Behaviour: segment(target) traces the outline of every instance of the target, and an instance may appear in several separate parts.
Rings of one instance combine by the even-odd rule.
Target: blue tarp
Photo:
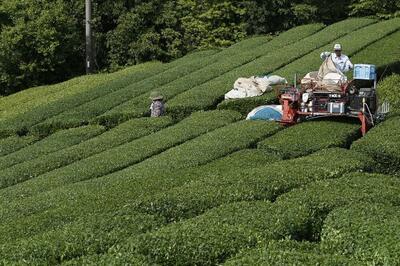
[[[282,107],[279,105],[269,105],[265,106],[261,106],[256,108],[251,112],[247,115],[247,120],[257,120],[276,121],[280,121],[282,118]]]

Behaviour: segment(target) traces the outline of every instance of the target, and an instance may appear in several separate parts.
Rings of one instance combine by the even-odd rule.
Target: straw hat
[[[151,91],[150,98],[152,100],[163,100],[164,97],[157,91],[153,91],[152,93]]]

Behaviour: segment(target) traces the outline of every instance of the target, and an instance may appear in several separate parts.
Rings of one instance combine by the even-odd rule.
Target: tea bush
[[[309,242],[302,242],[290,240],[285,240],[277,241],[273,240],[267,245],[245,251],[223,264],[224,265],[293,265],[310,265],[308,266],[317,265],[352,265],[359,264],[360,262],[345,256],[329,254],[331,252],[322,252],[320,249],[318,244]]]
[[[303,156],[322,149],[336,147],[348,148],[354,140],[360,136],[360,125],[357,123],[335,122],[329,121],[312,121],[303,123],[290,127],[267,139],[259,143],[258,147],[265,150],[270,153],[275,154],[285,159]]]
[[[7,156],[0,157],[0,170],[22,162],[32,160],[38,157],[50,154],[52,157],[54,153],[58,151],[85,141],[103,133],[105,131],[103,127],[99,126],[88,126],[84,127],[76,128],[60,131],[48,137],[34,143],[26,147],[7,155]]]
[[[8,154],[12,153],[32,144],[40,139],[36,136],[21,136],[23,137],[17,136],[11,136],[3,139],[0,139],[0,156],[4,156]]]
[[[282,47],[298,41],[306,37],[315,33],[323,27],[321,24],[312,24],[294,28],[272,39],[271,41],[263,43],[259,46],[250,49],[242,45],[235,45],[216,55],[215,60],[216,62],[195,72],[188,76],[179,79],[158,89],[168,100],[177,95],[193,88],[205,86],[201,84],[212,84],[213,80],[218,80],[220,76],[224,76],[228,72],[240,67],[268,53],[270,53]],[[114,120],[121,116],[135,117],[143,115],[147,113],[149,104],[148,93],[139,97],[133,99],[113,109],[95,120],[101,121]],[[176,115],[181,117],[189,114],[192,110],[181,114]],[[233,86],[234,80],[226,84],[228,86]]]
[[[160,91],[160,87],[168,84],[182,77],[188,76],[195,71],[211,64],[218,58],[220,53],[218,53],[212,50],[199,52],[194,55],[189,55],[178,60],[179,64],[176,62],[170,63],[171,67],[157,74],[136,82],[118,90],[115,90],[108,94],[90,100],[83,104],[49,119],[33,128],[50,127],[56,127],[54,128],[76,126],[80,124],[84,121],[87,122],[98,115],[102,114],[110,109],[131,99],[146,93],[146,103],[148,108],[151,101],[149,99],[149,95],[152,90]]]
[[[353,203],[344,207],[333,210],[325,220],[322,232],[321,243],[321,249],[353,257],[366,264],[385,265],[396,265],[400,263],[400,248],[398,244],[400,239],[399,226],[400,228],[400,208],[397,206],[393,206],[381,204],[357,204]]]
[[[353,143],[351,147],[352,149],[366,154],[375,160],[376,162],[374,170],[380,172],[400,175],[400,116],[390,118],[370,130],[366,135],[366,136]]]
[[[222,99],[224,94],[229,91],[237,78],[243,76],[251,76],[263,73],[271,73],[299,58],[317,49],[325,44],[329,43],[344,35],[348,34],[358,29],[367,26],[375,21],[367,19],[350,19],[331,25],[316,33],[310,36],[292,44],[284,47],[280,47],[272,53],[269,53],[264,56],[231,71],[213,80],[198,87],[193,88],[177,96],[169,101],[169,107],[172,112],[185,112],[185,110],[200,110],[210,108],[216,105]],[[383,24],[382,27],[387,26]]]
[[[400,52],[398,48],[398,44],[400,41],[400,31],[398,31],[366,47],[351,57],[351,61],[359,63],[372,64],[376,65],[378,74],[378,77],[382,78],[383,73],[385,76],[394,73],[400,73]],[[377,92],[381,91],[380,87]]]
[[[69,182],[73,182],[98,177],[119,170],[132,164],[134,164],[174,146],[219,127],[226,125],[239,118],[239,114],[233,112],[229,112],[213,111],[215,112],[200,113],[196,114],[185,120],[173,126],[144,137],[104,151],[75,162],[64,167],[48,173],[46,176],[42,176],[40,180],[46,180],[50,177],[55,184],[55,178]],[[6,187],[33,178],[46,172],[52,167],[52,155],[48,161],[41,158],[34,161],[28,161],[11,167],[5,170],[0,173],[0,187]]]
[[[290,237],[300,237],[309,218],[309,213],[300,206],[277,206],[268,202],[255,201],[253,202],[242,202],[221,206],[195,218],[163,227],[156,231],[141,235],[124,246],[122,250],[132,250],[148,258],[150,263],[155,263],[165,265],[214,265],[224,261],[244,248],[253,247],[258,243],[268,240]]]
[[[273,200],[280,195],[292,189],[314,181],[338,177],[345,173],[353,171],[361,171],[369,167],[370,161],[360,154],[343,149],[328,149],[309,156],[288,161],[280,161],[273,163],[266,162],[266,165],[255,168],[241,169],[235,168],[225,171],[207,171],[207,168],[191,175],[192,182],[138,200],[135,207],[141,211],[152,214],[162,215],[170,222],[192,217],[200,214],[209,209],[226,203],[244,200]]]
[[[319,239],[322,225],[324,220],[329,213],[336,208],[350,204],[363,203],[377,203],[398,205],[400,201],[400,185],[399,180],[394,177],[376,174],[354,173],[342,177],[342,178],[315,182],[301,188],[296,189],[279,197],[277,202],[282,202],[302,205],[307,206],[314,215],[312,223],[310,226],[313,229],[309,239]]]
[[[399,29],[400,21],[397,17],[396,19],[393,19],[376,23],[360,29],[340,38],[334,41],[337,43],[341,43],[343,47],[343,52],[350,57],[371,44],[391,34]],[[285,77],[289,80],[293,79],[294,74],[299,74],[299,78],[303,76],[307,73],[313,71],[317,71],[322,63],[320,56],[320,53],[324,51],[332,51],[333,47],[333,42],[322,47],[317,50],[285,66],[277,71],[277,74]],[[367,63],[363,61],[359,62],[353,60],[352,64],[361,63]],[[374,31],[374,35],[370,33]]]
[[[391,113],[395,113],[400,114],[400,76],[399,74],[395,74],[385,78],[383,81],[379,83],[378,88],[378,93],[380,100],[387,100],[390,104]]]
[[[131,75],[104,83],[78,94],[72,95],[33,109],[28,112],[21,114],[6,120],[0,121],[1,128],[0,135],[12,134],[13,132],[28,131],[31,127],[44,121],[65,111],[73,109],[87,102],[111,93],[129,86],[133,86],[137,82],[159,74],[164,71],[179,65],[181,58],[168,64],[149,64],[148,67],[144,68],[140,71],[135,72]],[[208,50],[203,52],[195,53],[186,57],[185,60],[200,58],[204,57],[204,53],[210,53]],[[51,124],[45,124],[43,127],[45,131],[55,131]],[[36,131],[40,131],[42,127],[38,125]],[[79,125],[87,122],[79,120]]]

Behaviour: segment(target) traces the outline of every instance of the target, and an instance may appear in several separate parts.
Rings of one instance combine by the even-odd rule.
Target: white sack
[[[273,90],[272,89],[271,85],[282,84],[287,83],[286,79],[282,78],[278,76],[262,77],[256,77],[255,76],[248,78],[239,78],[234,84],[234,89],[225,94],[225,98],[226,100],[230,99],[234,99],[260,96],[267,91]]]

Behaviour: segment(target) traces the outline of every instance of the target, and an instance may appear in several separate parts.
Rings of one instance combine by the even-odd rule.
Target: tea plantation
[[[330,25],[315,24],[300,26],[275,36],[259,36],[247,39],[228,48],[198,51],[170,63],[153,62],[135,66],[115,73],[79,77],[59,84],[34,88],[0,99],[0,265],[400,265],[400,40],[400,18],[381,21],[368,18],[353,18]],[[238,77],[266,74],[279,74],[291,81],[295,75],[317,70],[321,62],[319,55],[339,42],[344,46],[344,51],[354,63],[375,64],[378,69],[380,98],[390,102],[392,112],[362,138],[358,121],[348,120],[315,120],[286,128],[274,122],[244,121],[245,115],[256,106],[275,103],[277,99],[274,93],[248,99],[224,101],[223,97]],[[156,89],[166,97],[167,115],[161,118],[149,118],[149,94]]]

